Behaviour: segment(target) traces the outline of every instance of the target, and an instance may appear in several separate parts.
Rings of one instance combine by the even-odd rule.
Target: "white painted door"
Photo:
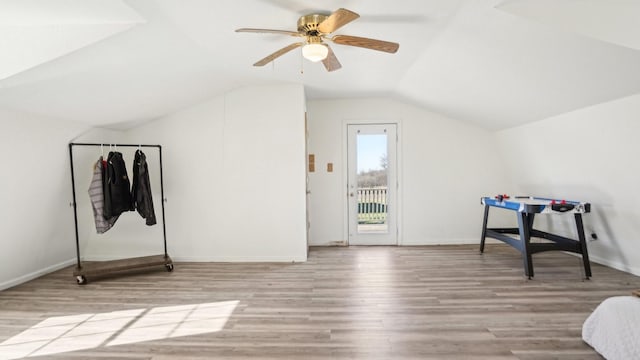
[[[397,134],[396,124],[348,124],[347,128],[348,170],[348,221],[349,245],[397,245],[397,222],[396,199],[397,193],[396,160]]]

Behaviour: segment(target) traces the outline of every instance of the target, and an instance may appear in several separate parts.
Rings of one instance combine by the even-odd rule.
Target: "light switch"
[[[311,172],[315,172],[315,155],[313,154],[309,154],[308,157],[308,171]]]

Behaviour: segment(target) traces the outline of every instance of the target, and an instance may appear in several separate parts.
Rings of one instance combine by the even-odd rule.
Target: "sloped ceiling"
[[[0,2],[0,27],[25,28],[54,1],[58,1],[57,28],[87,26],[36,41],[28,37],[13,36],[13,42],[39,61],[14,61],[13,75],[0,80],[0,107],[58,118],[81,121],[98,126],[126,127],[167,114],[240,86],[282,83],[304,83],[308,99],[377,96],[395,97],[491,129],[506,128],[640,92],[640,52],[637,48],[639,8],[634,0],[506,0],[334,0],[323,1],[255,0],[231,1],[191,0],[93,0],[15,0]],[[361,17],[335,33],[376,38],[400,43],[400,50],[394,55],[339,45],[331,46],[344,67],[328,74],[321,65],[303,61],[299,51],[294,51],[261,68],[250,66],[256,61],[295,40],[287,36],[235,33],[236,28],[252,27],[294,30],[298,16],[315,12],[329,13],[341,6],[360,13]],[[23,12],[21,23],[13,16],[5,16],[7,3]],[[105,2],[114,5],[96,12]],[[597,22],[592,21],[596,12],[601,16]],[[91,25],[96,33],[89,37]]]
[[[50,0],[46,1],[22,0],[5,0],[0,5],[0,44],[2,44],[2,56],[0,60],[0,80],[24,71],[126,30],[137,24],[144,23],[143,19],[120,1],[98,0]]]
[[[502,129],[542,119],[573,110],[623,97],[640,92],[640,51],[606,42],[554,26],[550,26],[502,11],[485,1],[471,1],[462,6],[452,18],[450,23],[429,46],[406,73],[397,88],[398,93],[411,100],[452,117],[471,121],[491,129]],[[554,4],[548,3],[546,8],[549,12],[558,10],[553,5],[565,0],[555,0]],[[572,4],[588,2],[566,0]],[[615,19],[601,19],[605,22],[615,22]]]
[[[499,9],[563,30],[573,32],[634,49],[640,50],[640,1],[634,0],[616,0],[612,1],[592,0],[567,1],[549,0],[508,0],[497,5]]]

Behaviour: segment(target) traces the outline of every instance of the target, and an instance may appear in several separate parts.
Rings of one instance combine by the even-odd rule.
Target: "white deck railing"
[[[358,188],[357,192],[358,208],[358,224],[381,224],[386,222],[387,214],[387,187],[372,187],[368,188]]]

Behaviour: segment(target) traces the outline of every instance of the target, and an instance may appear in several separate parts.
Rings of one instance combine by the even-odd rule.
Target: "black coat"
[[[131,194],[132,202],[138,212],[146,221],[146,225],[153,225],[157,223],[155,215],[152,197],[147,163],[145,154],[142,151],[136,150],[133,169],[133,184]]]
[[[132,200],[131,202],[130,184],[122,154],[119,152],[109,152],[105,172],[103,177],[104,185],[104,210],[103,215],[105,219],[120,215],[121,213],[134,210]]]

